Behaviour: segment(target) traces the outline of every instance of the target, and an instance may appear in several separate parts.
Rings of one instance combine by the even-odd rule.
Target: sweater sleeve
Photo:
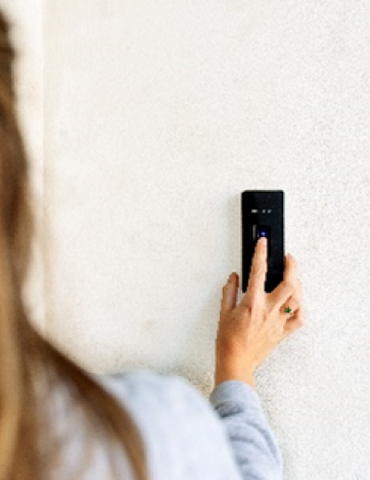
[[[282,456],[273,433],[263,413],[259,397],[256,391],[246,383],[236,380],[229,380],[218,385],[211,394],[210,401],[221,420],[226,431],[237,463],[244,480],[283,480],[283,465]]]

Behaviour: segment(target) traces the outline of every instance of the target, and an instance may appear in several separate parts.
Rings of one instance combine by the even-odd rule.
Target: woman
[[[29,321],[22,299],[22,286],[27,273],[33,229],[32,203],[28,177],[29,169],[16,117],[12,69],[14,52],[9,40],[7,19],[0,13],[0,197],[1,201],[0,248],[0,480],[51,479],[75,479],[200,480],[282,479],[282,458],[274,436],[263,414],[255,387],[254,372],[276,345],[303,324],[302,289],[297,274],[297,266],[292,256],[287,255],[283,282],[270,294],[263,292],[267,266],[266,238],[257,243],[247,291],[240,303],[236,305],[239,280],[237,273],[232,274],[223,289],[216,349],[215,387],[208,402],[186,380],[176,377],[165,377],[146,371],[133,372],[99,379],[87,373],[60,352],[34,329]],[[294,311],[290,319],[285,310],[288,305]]]

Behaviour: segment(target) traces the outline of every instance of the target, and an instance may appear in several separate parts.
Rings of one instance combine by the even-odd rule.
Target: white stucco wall
[[[240,216],[240,193],[246,189],[283,189],[286,193],[286,250],[296,256],[304,289],[306,326],[279,346],[257,373],[258,390],[267,416],[275,431],[284,456],[286,480],[368,480],[370,469],[370,334],[368,281],[370,266],[368,239],[370,230],[370,7],[366,1],[260,0],[145,1],[49,0],[44,2],[44,99],[43,256],[45,279],[45,333],[82,364],[94,372],[115,372],[138,366],[185,375],[207,394],[212,387],[214,348],[222,288],[232,270],[241,273]],[[42,131],[29,127],[29,142],[39,145]],[[35,79],[42,51],[36,59],[24,74]],[[22,22],[30,12],[17,11]]]

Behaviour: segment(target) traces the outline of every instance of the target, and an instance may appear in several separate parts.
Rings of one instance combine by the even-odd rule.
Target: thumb
[[[227,283],[223,288],[223,292],[221,306],[221,313],[225,313],[229,312],[235,308],[237,300],[238,286],[239,282],[239,278],[237,273],[233,272],[229,277],[229,281]]]

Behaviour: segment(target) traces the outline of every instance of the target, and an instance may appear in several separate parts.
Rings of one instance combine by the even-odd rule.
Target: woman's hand
[[[267,270],[267,239],[261,237],[256,245],[247,291],[237,307],[236,305],[239,283],[239,277],[235,272],[230,275],[228,283],[224,286],[221,304],[220,318],[216,343],[216,360],[215,385],[227,380],[241,380],[255,387],[254,374],[255,370],[279,343],[293,332],[303,325],[304,313],[301,305],[302,299],[302,285],[297,276],[297,265],[293,257],[288,254],[285,259],[285,267],[283,281],[270,293],[266,293],[264,289]],[[290,315],[284,311],[288,305],[293,310]]]

